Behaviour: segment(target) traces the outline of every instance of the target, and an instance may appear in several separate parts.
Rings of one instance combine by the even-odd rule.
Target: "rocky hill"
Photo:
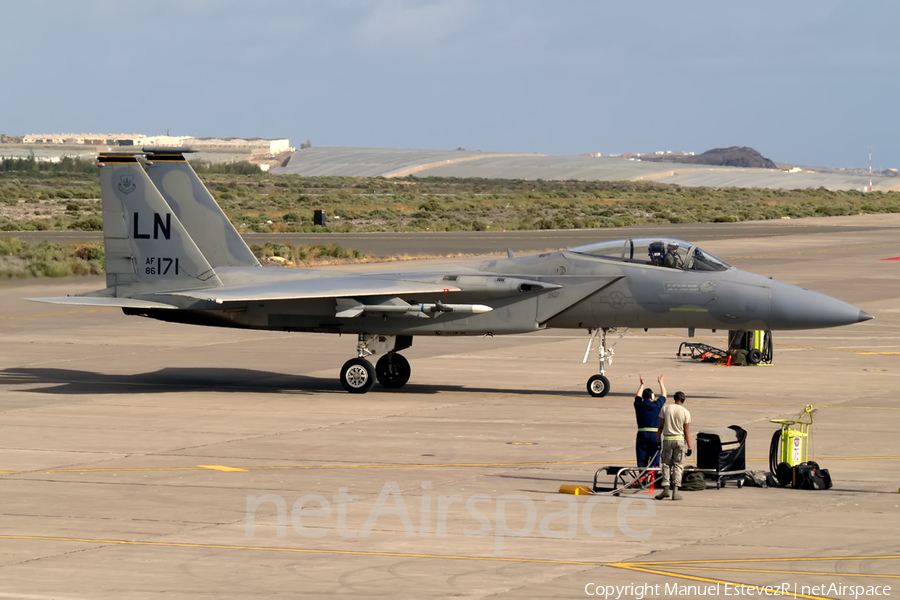
[[[765,168],[774,169],[778,168],[775,163],[752,148],[735,146],[727,148],[715,148],[698,155],[690,156],[642,156],[641,161],[686,164],[695,164],[753,168]]]

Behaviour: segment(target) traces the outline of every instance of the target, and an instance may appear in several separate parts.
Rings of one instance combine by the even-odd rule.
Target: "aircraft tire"
[[[587,390],[590,395],[594,397],[604,397],[608,394],[610,387],[610,382],[605,376],[597,374],[591,377],[587,383]]]
[[[747,361],[749,364],[756,365],[760,363],[762,359],[762,352],[758,349],[754,348],[748,353],[747,357]]]
[[[391,389],[398,389],[403,387],[409,381],[411,374],[411,367],[407,359],[401,355],[396,353],[390,353],[381,357],[377,362],[375,368],[375,374],[378,381],[384,388]]]
[[[371,363],[367,360],[362,358],[355,358],[348,361],[343,365],[340,376],[341,385],[347,392],[355,394],[362,394],[368,392],[374,384],[375,380],[375,370]]]

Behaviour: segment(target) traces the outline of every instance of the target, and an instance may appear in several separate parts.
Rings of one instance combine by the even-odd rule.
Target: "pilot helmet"
[[[670,242],[667,246],[667,250],[671,252],[673,251],[677,251],[680,245],[676,242]]]

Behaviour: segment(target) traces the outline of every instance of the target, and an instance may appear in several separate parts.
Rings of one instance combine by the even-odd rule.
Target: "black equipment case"
[[[729,480],[735,480],[738,487],[742,487],[746,471],[746,442],[747,432],[739,426],[734,425],[724,428],[713,428],[697,433],[697,468],[708,477],[715,480],[717,489],[721,487]]]
[[[797,489],[818,490],[826,490],[832,488],[832,481],[828,469],[821,469],[817,463],[813,461],[809,461],[792,467],[791,474],[791,483],[792,487]]]

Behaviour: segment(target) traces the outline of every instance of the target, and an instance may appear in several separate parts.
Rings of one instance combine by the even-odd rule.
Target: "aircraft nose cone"
[[[770,327],[774,329],[808,329],[832,327],[853,324],[872,319],[871,315],[847,303],[823,294],[781,282],[775,282],[771,289],[771,320]]]

